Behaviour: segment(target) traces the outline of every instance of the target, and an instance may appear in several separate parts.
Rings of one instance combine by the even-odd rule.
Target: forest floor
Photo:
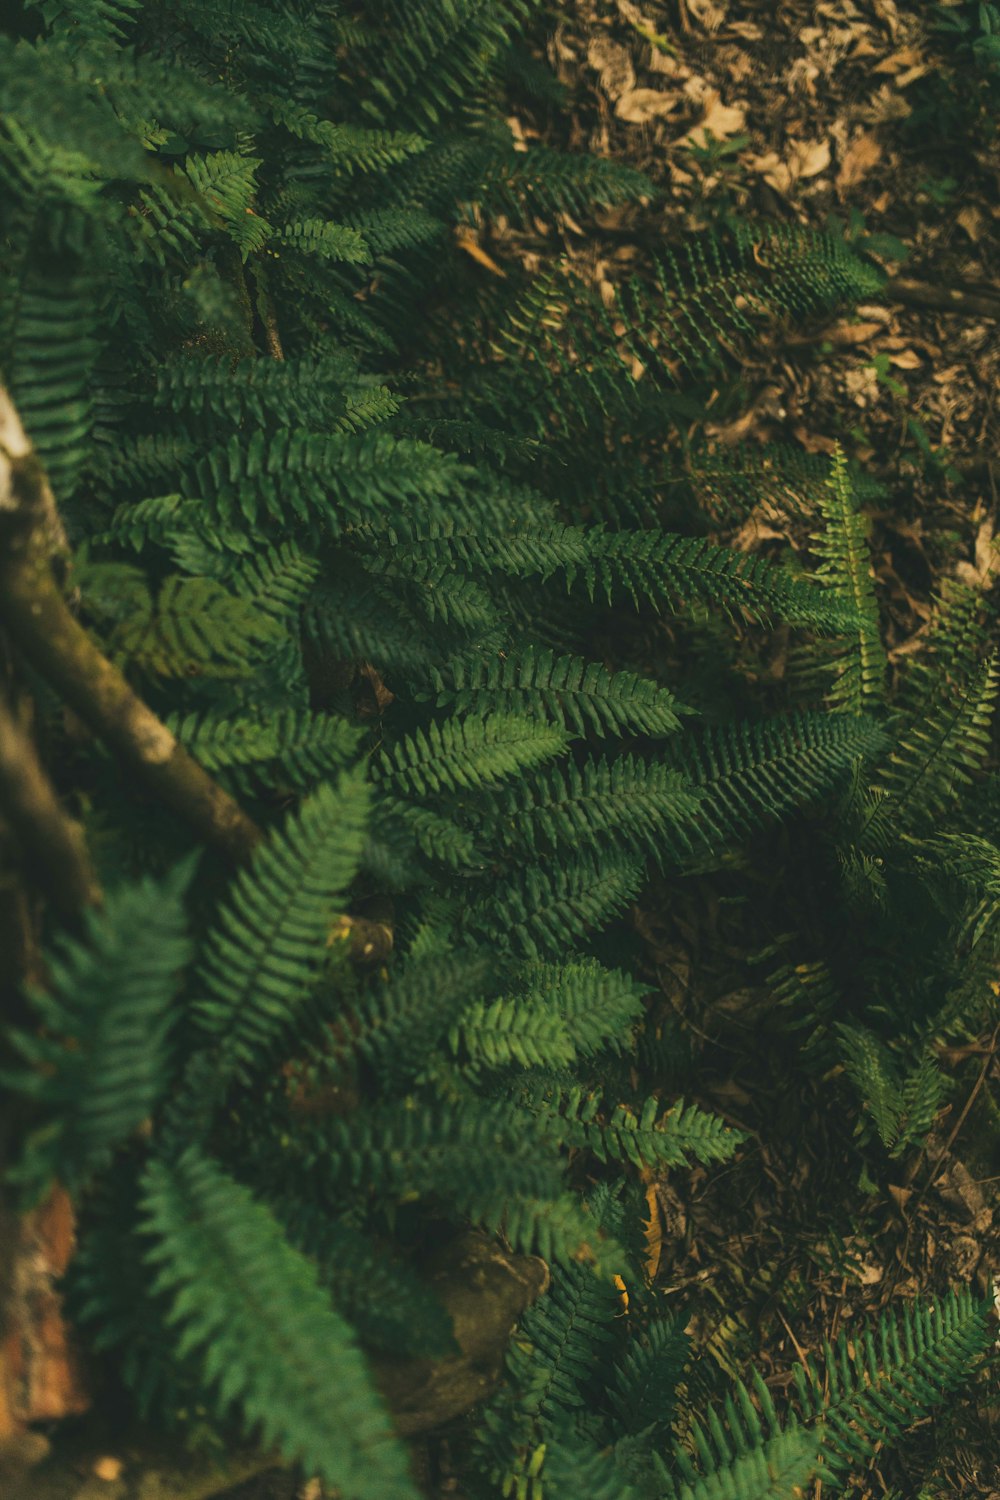
[[[511,256],[535,265],[560,255],[598,284],[643,266],[652,232],[669,242],[746,217],[838,228],[862,237],[895,279],[962,291],[962,311],[940,312],[907,290],[751,352],[742,371],[748,397],[740,416],[708,433],[724,442],[782,441],[824,454],[839,443],[887,488],[872,514],[872,546],[891,666],[920,648],[935,588],[949,574],[970,581],[994,565],[993,537],[1000,528],[997,390],[1000,369],[1000,156],[970,98],[972,73],[951,39],[931,26],[938,9],[877,0],[744,4],[719,0],[581,0],[562,8],[548,54],[567,95],[553,113],[524,111],[511,122],[525,136],[594,152],[640,167],[665,190],[655,213],[632,208],[599,215],[597,235],[566,218],[525,236],[495,225],[481,243],[499,270]],[[690,1047],[694,1066],[674,1083],[744,1128],[751,1139],[735,1164],[652,1180],[661,1285],[691,1310],[694,1335],[727,1373],[742,1369],[750,1353],[776,1391],[801,1353],[821,1349],[824,1335],[858,1326],[894,1298],[970,1283],[988,1296],[1000,1267],[1000,1134],[989,1117],[1000,1082],[996,1031],[951,1057],[956,1093],[926,1151],[860,1183],[850,1117],[832,1106],[828,1080],[808,1080],[791,1066],[789,1037],[768,1026],[769,997],[749,968],[741,915],[717,900],[718,884],[694,879],[654,887],[637,917],[650,979],[663,996],[662,1011]],[[994,1373],[968,1399],[873,1470],[865,1496],[1000,1496],[1000,1386]],[[809,525],[759,513],[723,539],[749,550],[806,554]],[[779,633],[765,670],[780,680],[784,645]]]

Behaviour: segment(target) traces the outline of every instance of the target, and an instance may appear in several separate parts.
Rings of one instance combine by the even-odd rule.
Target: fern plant
[[[579,1374],[555,1369],[559,1321],[578,1319],[597,1343],[631,1259],[607,1194],[580,1192],[580,1162],[616,1175],[730,1157],[743,1137],[716,1116],[640,1085],[625,1064],[644,1019],[643,987],[594,940],[639,896],[649,856],[676,869],[717,860],[748,831],[851,789],[855,765],[889,743],[865,713],[801,716],[686,732],[692,711],[648,672],[607,665],[594,643],[608,599],[641,611],[718,609],[732,630],[775,619],[856,643],[870,640],[866,598],[836,583],[858,540],[831,506],[828,574],[817,584],[689,534],[655,529],[639,505],[596,505],[611,420],[635,395],[635,454],[656,492],[686,453],[657,451],[655,434],[685,400],[672,389],[682,365],[716,373],[734,339],[877,288],[877,273],[836,241],[763,228],[667,258],[650,285],[621,292],[631,333],[565,277],[484,289],[463,243],[488,216],[638,201],[653,185],[616,164],[515,147],[501,107],[510,44],[530,5],[427,0],[417,14],[288,3],[250,8],[73,2],[19,7],[0,65],[0,371],[52,491],[42,556],[4,555],[0,614],[17,648],[17,693],[36,696],[43,743],[63,747],[60,788],[84,824],[104,899],[75,934],[46,933],[46,983],[33,985],[4,1076],[26,1111],[14,1176],[31,1202],[57,1179],[74,1193],[81,1240],[67,1279],[72,1317],[157,1421],[180,1423],[202,1405],[357,1500],[417,1493],[373,1350],[449,1351],[450,1319],[421,1263],[422,1241],[475,1227],[551,1264],[554,1290],[529,1325],[551,1366],[522,1413],[519,1369],[501,1408],[501,1447],[575,1399]],[[681,1336],[649,1328],[618,1368],[613,1409],[625,1427],[636,1381],[670,1395]],[[979,1343],[978,1313],[954,1314],[955,1337],[884,1427],[893,1434],[957,1380]],[[717,1454],[745,1488],[768,1470],[804,1475],[819,1441],[776,1433],[764,1457]],[[393,952],[351,965],[346,950],[366,908],[393,929]],[[953,738],[919,779],[943,798],[969,756]],[[602,460],[576,496],[548,481],[573,449]],[[909,784],[931,726],[898,751],[884,785]],[[244,869],[226,870],[234,841],[202,837],[220,808],[240,829]],[[980,735],[992,677],[960,711],[961,735]],[[93,737],[69,733],[59,693],[101,727]],[[714,1493],[677,1458],[680,1492]],[[843,1422],[871,1424],[859,1386]],[[48,635],[32,587],[65,627]],[[595,1486],[610,1483],[604,1458],[590,1452]]]

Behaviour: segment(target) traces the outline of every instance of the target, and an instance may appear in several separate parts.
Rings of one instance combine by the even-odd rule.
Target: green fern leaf
[[[154,1242],[147,1259],[159,1269],[155,1290],[173,1295],[171,1322],[178,1326],[178,1357],[197,1352],[223,1412],[237,1403],[248,1427],[259,1427],[264,1445],[277,1445],[285,1457],[361,1500],[417,1500],[405,1448],[394,1435],[388,1414],[371,1381],[352,1332],[319,1285],[313,1265],[288,1243],[270,1211],[210,1160],[191,1148],[173,1165],[153,1159],[147,1168],[144,1199],[145,1231]]]
[[[589,728],[601,733],[629,731],[664,736],[679,728],[681,714],[686,712],[667,690],[630,672],[612,672],[601,665],[572,656],[555,656],[552,652],[528,646],[522,651],[472,665],[456,663],[438,677],[438,704],[450,704],[459,712],[482,711],[488,705],[513,711],[551,715],[582,736]]]
[[[169,1085],[170,1074],[169,1032],[176,1017],[174,1004],[184,968],[193,955],[183,905],[184,893],[194,869],[187,860],[161,881],[146,880],[108,894],[103,911],[85,914],[85,940],[66,940],[47,960],[51,991],[34,988],[28,994],[43,1032],[15,1031],[8,1038],[29,1068],[4,1073],[6,1085],[32,1100],[45,1121],[28,1136],[24,1156],[11,1173],[33,1193],[41,1193],[55,1176],[76,1191],[151,1113]]]
[[[317,979],[340,898],[354,876],[361,851],[369,797],[368,786],[357,771],[342,773],[335,784],[322,784],[256,854],[251,867],[239,875],[206,942],[200,977],[207,995],[193,1009],[200,1028],[220,1049],[219,1069],[245,1074],[264,1057],[293,1020],[295,1009]]]

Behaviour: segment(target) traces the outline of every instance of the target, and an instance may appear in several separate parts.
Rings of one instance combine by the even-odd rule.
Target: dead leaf
[[[983,233],[983,221],[982,216],[978,209],[970,205],[962,209],[956,216],[956,221],[965,231],[973,243],[978,243]]]
[[[872,0],[872,6],[877,16],[885,25],[891,37],[895,40],[899,27],[899,16],[895,0]]]
[[[789,164],[794,176],[800,178],[809,178],[820,174],[830,165],[831,153],[829,141],[825,139],[814,142],[796,142],[790,153]]]
[[[811,434],[803,426],[798,426],[793,431],[793,435],[808,454],[831,454],[835,452],[838,446],[836,440],[819,434]]]
[[[615,100],[635,86],[636,78],[629,51],[626,47],[602,35],[591,38],[588,48],[588,63],[598,73],[601,88],[610,99]]]
[[[636,88],[628,91],[619,98],[615,108],[615,113],[619,118],[631,123],[641,124],[669,113],[677,107],[680,101],[678,96],[650,88]]]
[[[914,369],[921,368],[923,362],[913,349],[905,349],[897,353],[890,353],[888,356],[890,364],[900,369]]]
[[[928,64],[921,63],[908,70],[907,72],[897,75],[895,81],[897,88],[903,89],[930,71]]]
[[[778,192],[787,195],[798,180],[816,175],[824,170],[830,164],[830,146],[827,140],[816,142],[791,142],[786,156],[782,157],[774,150],[751,159],[750,165],[763,176],[765,182]]]
[[[104,1455],[95,1460],[92,1467],[93,1476],[102,1482],[114,1483],[120,1479],[124,1469],[124,1463],[120,1458]]]
[[[868,133],[857,136],[844,154],[835,184],[839,195],[858,182],[881,160],[881,148],[874,134]]]
[[[726,19],[726,4],[718,4],[713,0],[686,0],[687,9],[690,15],[702,26],[709,31],[716,31]]]
[[[709,91],[704,98],[705,115],[698,125],[688,130],[675,144],[692,143],[701,145],[704,132],[709,131],[717,138],[724,138],[738,133],[745,125],[745,114],[743,109],[738,106],[728,106],[722,103],[720,95],[714,91]]]
[[[913,66],[924,62],[923,55],[915,48],[906,46],[885,58],[871,70],[877,74],[898,74]]]
[[[456,234],[456,242],[459,248],[494,275],[502,278],[506,278],[506,273],[478,243],[474,236],[468,230],[458,230]]]
[[[840,324],[827,331],[825,337],[836,346],[851,346],[866,342],[869,338],[882,331],[882,324],[878,322],[863,322]]]

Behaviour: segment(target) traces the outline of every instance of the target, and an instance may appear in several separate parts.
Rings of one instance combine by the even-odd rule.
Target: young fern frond
[[[396,1438],[383,1402],[374,1388],[353,1333],[318,1282],[315,1266],[289,1244],[271,1212],[216,1164],[192,1147],[172,1165],[154,1158],[147,1166],[144,1189],[144,1229],[152,1243],[146,1257],[158,1270],[155,1291],[171,1293],[179,1357],[196,1352],[222,1412],[237,1404],[248,1427],[259,1427],[264,1442],[360,1500],[417,1500],[403,1445]]]

